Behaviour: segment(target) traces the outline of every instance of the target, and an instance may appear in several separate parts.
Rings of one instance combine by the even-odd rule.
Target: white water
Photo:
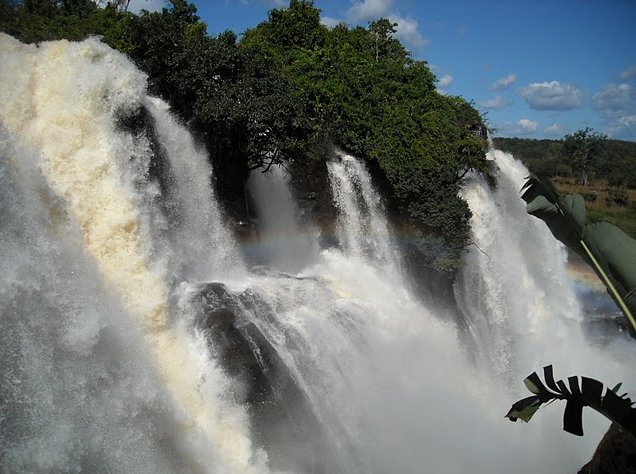
[[[465,181],[461,194],[472,210],[471,233],[474,245],[466,257],[466,266],[456,284],[456,298],[464,312],[469,332],[479,349],[471,352],[479,371],[501,383],[500,390],[516,400],[527,394],[518,382],[535,370],[543,377],[542,366],[553,364],[556,376],[563,379],[571,375],[583,375],[597,378],[611,386],[621,380],[628,391],[633,392],[635,371],[627,361],[633,356],[633,342],[623,335],[617,335],[607,347],[599,341],[587,340],[583,332],[583,311],[576,297],[573,284],[566,272],[567,250],[552,237],[546,225],[538,219],[525,215],[525,203],[517,196],[529,172],[509,154],[492,149],[487,155],[498,167],[496,189],[492,190],[483,178],[473,175]],[[530,425],[519,427],[529,435],[546,436],[541,454],[549,462],[562,467],[554,472],[572,472],[577,465],[569,460],[588,458],[609,423],[595,412],[584,413],[585,437],[578,439],[558,431],[563,408],[548,407],[540,411]],[[517,425],[509,429],[516,431]]]
[[[267,175],[257,170],[251,173],[247,185],[254,202],[259,219],[257,227],[259,248],[263,254],[256,257],[265,258],[269,265],[277,270],[296,273],[315,261],[319,249],[316,240],[316,232],[307,225],[301,225],[299,211],[293,199],[289,186],[289,175],[282,166],[274,166]]]
[[[502,418],[512,402],[526,395],[522,378],[546,363],[554,363],[557,374],[585,373],[610,383],[635,380],[629,361],[631,346],[621,339],[602,349],[585,340],[578,326],[580,313],[563,269],[563,252],[544,228],[527,216],[517,194],[524,171],[509,157],[493,152],[501,169],[498,190],[494,195],[478,177],[468,181],[463,192],[473,211],[474,240],[488,256],[473,247],[457,290],[474,343],[451,321],[442,321],[405,289],[380,202],[366,170],[353,156],[328,164],[334,200],[340,211],[340,249],[324,248],[292,269],[289,254],[270,254],[273,269],[296,272],[295,277],[247,272],[231,236],[225,229],[209,183],[210,169],[203,153],[159,101],[145,97],[145,79],[125,58],[94,40],[76,44],[59,42],[28,48],[3,35],[0,39],[0,88],[0,205],[1,308],[0,355],[0,467],[2,471],[217,472],[258,472],[287,467],[302,471],[299,453],[287,452],[288,460],[267,461],[267,453],[255,443],[237,381],[229,377],[192,324],[196,316],[187,301],[201,280],[220,280],[236,295],[241,317],[254,323],[274,347],[309,400],[312,411],[327,433],[331,449],[320,454],[326,472],[574,472],[589,458],[607,423],[594,413],[585,413],[586,437],[579,439],[560,431],[562,407],[550,406],[527,426]],[[149,179],[150,143],[114,127],[116,115],[143,104],[149,109],[172,171],[168,192]],[[255,194],[277,205],[261,206],[261,222],[285,224],[284,240],[303,230],[295,226],[296,212],[284,179],[274,179]],[[239,295],[250,295],[258,304],[242,304]],[[282,221],[262,211],[280,208]],[[168,201],[172,215],[161,208]]]
[[[130,346],[130,353],[115,354],[126,360],[141,350],[152,360],[152,379],[160,381],[155,389],[163,392],[166,402],[161,410],[169,412],[174,429],[168,431],[168,437],[175,436],[184,447],[182,463],[201,469],[232,472],[249,470],[262,464],[261,454],[252,450],[245,414],[242,409],[227,403],[221,389],[226,382],[221,371],[196,348],[196,340],[168,315],[169,279],[166,272],[167,262],[154,253],[150,214],[154,206],[143,207],[157,187],[147,182],[148,142],[115,130],[116,114],[130,112],[144,100],[145,78],[126,58],[93,39],[82,43],[54,42],[37,47],[23,45],[4,35],[0,39],[1,82],[11,86],[2,88],[0,118],[11,136],[17,137],[15,148],[3,150],[3,165],[8,175],[25,174],[37,176],[45,184],[35,185],[27,196],[37,210],[51,206],[49,195],[54,195],[57,205],[66,219],[58,224],[62,229],[75,228],[78,235],[75,243],[82,257],[92,259],[98,268],[92,279],[86,278],[89,289],[96,286],[100,289],[94,294],[96,315],[88,308],[80,320],[92,330],[87,334],[66,326],[63,320],[58,324],[62,339],[69,337],[68,331],[81,340],[90,356],[99,348],[103,323],[95,319],[102,311],[101,299],[118,297],[139,337]],[[37,280],[45,277],[54,288],[43,293],[35,290],[30,302],[39,309],[35,314],[29,313],[25,324],[35,324],[50,317],[48,304],[37,305],[39,299],[46,301],[52,291],[66,289],[65,275],[52,271],[43,273],[27,271],[22,277],[14,277],[2,287],[15,291],[9,298],[22,303],[20,288],[33,286]],[[91,384],[111,384],[110,374],[66,370],[55,367],[61,391],[68,389],[64,377],[88,378]],[[54,397],[43,406],[37,404],[32,408],[44,410],[33,423],[54,430],[51,418],[59,405],[67,406],[68,400]],[[29,446],[18,442],[14,451],[28,467]],[[71,461],[77,450],[73,444],[43,447],[53,451],[68,451]],[[22,253],[7,255],[7,260],[24,274]],[[54,243],[70,245],[54,226],[47,237]],[[44,338],[51,352],[59,350],[59,341],[53,338]],[[63,464],[52,466],[52,470],[74,469]],[[204,197],[201,204],[208,209],[212,203]],[[209,252],[207,263],[212,267],[216,262],[209,259],[215,252]],[[176,248],[175,253],[189,256],[189,252]],[[84,393],[88,404],[93,404],[90,393]],[[34,160],[24,160],[24,153],[34,155]],[[30,391],[27,387],[22,399],[28,400]],[[151,409],[158,402],[150,398],[148,404]],[[34,378],[46,376],[35,369]],[[20,350],[10,355],[21,360]],[[200,234],[194,229],[195,243]],[[42,263],[55,267],[55,261]],[[38,227],[29,232],[43,232]]]
[[[181,271],[176,277],[183,279],[207,281],[231,275],[241,275],[244,270],[239,252],[228,229],[222,223],[220,212],[211,188],[212,170],[205,150],[195,144],[188,131],[171,116],[167,104],[156,98],[147,98],[144,103],[153,117],[160,144],[166,149],[166,156],[171,168],[173,178],[170,184],[171,198],[175,207],[171,215],[167,215],[168,225],[174,229],[170,244],[170,248],[177,252],[170,267],[182,266]]]
[[[397,256],[392,245],[379,196],[374,190],[369,176],[364,165],[353,157],[341,152],[337,152],[339,161],[328,162],[328,167],[334,201],[340,212],[340,218],[338,228],[338,236],[346,253],[353,257],[358,257],[367,259],[378,264],[393,265],[397,260]]]

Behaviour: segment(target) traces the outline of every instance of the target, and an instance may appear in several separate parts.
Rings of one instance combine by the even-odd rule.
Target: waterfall
[[[465,181],[461,194],[472,210],[471,231],[472,246],[466,257],[466,264],[455,285],[455,295],[463,314],[474,349],[471,354],[481,372],[503,382],[502,389],[518,400],[524,392],[516,389],[524,377],[551,363],[561,378],[576,374],[597,378],[611,386],[620,380],[631,385],[635,372],[627,363],[633,343],[624,335],[615,334],[610,344],[586,337],[584,330],[585,310],[577,298],[574,285],[566,270],[567,252],[563,245],[554,239],[544,222],[525,213],[525,203],[520,198],[520,190],[529,174],[528,170],[508,153],[493,149],[486,155],[497,167],[495,184],[491,185],[482,177],[473,174]],[[563,458],[568,449],[587,450],[589,458],[596,443],[607,427],[607,421],[595,413],[585,415],[586,435],[573,449],[570,438],[546,448],[542,455]],[[558,413],[540,413],[542,419],[532,419],[533,429],[541,429],[540,424],[553,422],[546,417],[560,417]]]
[[[465,180],[462,193],[472,209],[472,242],[454,291],[461,310],[456,320],[438,315],[452,310],[424,305],[406,286],[381,199],[363,162],[344,152],[327,165],[333,201],[338,211],[337,246],[320,246],[293,199],[285,170],[276,168],[270,176],[253,175],[248,187],[256,208],[262,258],[254,268],[251,242],[237,242],[226,224],[210,183],[214,177],[205,152],[160,100],[146,96],[146,78],[125,57],[92,38],[77,44],[63,41],[27,46],[0,34],[0,240],[0,471],[45,472],[414,472],[573,472],[587,461],[608,423],[594,413],[585,414],[586,437],[579,439],[560,431],[562,407],[543,409],[529,425],[513,424],[502,417],[513,401],[526,396],[522,378],[550,362],[559,375],[584,374],[612,383],[622,381],[633,391],[634,370],[629,368],[629,342],[618,336],[612,342],[591,340],[581,329],[582,312],[564,267],[565,253],[540,222],[526,214],[518,193],[525,171],[511,156],[492,150],[489,156],[499,167],[495,189],[476,175]]]
[[[53,224],[29,232],[40,232],[51,227],[48,236],[55,245],[60,239],[69,246],[65,236],[58,235],[58,228],[74,227],[80,235],[74,239],[83,250],[80,255],[93,259],[97,267],[100,289],[92,299],[95,307],[86,308],[83,324],[90,328],[87,333],[63,322],[68,310],[57,308],[62,314],[56,331],[61,333],[60,339],[79,338],[90,356],[99,357],[103,329],[109,323],[100,320],[102,302],[117,297],[131,318],[129,323],[144,335],[130,347],[136,350],[147,350],[157,379],[169,405],[174,405],[171,422],[181,441],[188,439],[184,462],[199,469],[211,465],[217,470],[246,470],[260,454],[252,450],[247,423],[241,408],[227,403],[219,392],[224,380],[223,373],[196,350],[196,341],[176,322],[172,322],[168,312],[169,284],[164,261],[154,252],[148,208],[141,206],[157,188],[147,181],[147,166],[150,161],[147,140],[116,130],[117,115],[132,113],[145,99],[145,77],[124,57],[92,38],[81,43],[51,42],[38,47],[23,45],[3,34],[0,38],[1,81],[13,87],[2,87],[0,117],[10,137],[16,137],[15,151],[3,151],[3,167],[9,177],[18,173],[36,176],[45,184],[33,183],[28,198],[39,211],[51,205]],[[51,317],[46,302],[49,294],[65,290],[67,276],[53,269],[46,277],[54,288],[49,291],[33,287],[30,304],[38,308],[21,324],[32,325]],[[100,443],[75,436],[72,443],[46,446],[62,458],[66,457],[70,465],[50,466],[52,470],[65,470],[80,462],[94,462],[84,443]],[[87,366],[74,371],[58,367],[61,389],[66,389],[65,379],[89,378],[79,388],[109,386],[113,381],[108,371],[83,372]],[[17,267],[17,273],[5,288],[14,291],[13,302],[22,302],[20,288],[37,286],[34,280],[40,278],[23,267],[20,254],[6,256]],[[48,402],[31,408],[44,410],[40,415],[31,414],[36,432],[39,423],[51,430],[57,406],[66,402],[56,393],[48,397]],[[9,354],[25,366],[32,347]],[[141,409],[153,409],[156,396],[149,396],[147,402],[141,394]],[[58,341],[44,337],[52,352],[59,351]],[[117,329],[113,349],[121,344],[122,329]],[[29,456],[28,447],[18,443],[15,450]],[[87,411],[94,402],[89,392],[85,392]],[[52,250],[51,267],[62,257]],[[118,438],[114,436],[113,445],[105,448],[117,451]],[[22,149],[35,158],[24,161]],[[90,461],[79,459],[83,451]],[[197,192],[196,185],[187,192]],[[211,204],[203,198],[201,205]],[[147,183],[148,189],[137,189]],[[31,347],[38,341],[27,341]]]
[[[243,274],[243,267],[241,257],[231,234],[223,224],[221,216],[211,184],[212,170],[205,150],[198,146],[184,127],[170,115],[168,105],[156,98],[146,98],[144,103],[154,120],[159,143],[165,148],[172,178],[169,189],[172,196],[173,208],[166,218],[174,229],[174,233],[170,247],[178,252],[171,267],[178,264],[186,267],[178,277],[182,279],[207,281],[231,274]]]
[[[248,181],[248,188],[253,199],[258,219],[258,228],[259,252],[265,255],[253,255],[259,263],[265,263],[277,270],[296,273],[315,261],[318,248],[315,230],[306,227],[310,224],[301,225],[299,211],[291,194],[288,174],[282,166],[274,166],[267,174],[257,171],[252,172]]]
[[[341,244],[348,254],[354,257],[364,257],[381,264],[392,264],[396,262],[396,255],[391,241],[379,196],[373,189],[370,177],[363,164],[350,155],[337,151],[338,161],[328,162],[328,168],[334,201],[340,212],[340,219],[338,227],[338,236]]]

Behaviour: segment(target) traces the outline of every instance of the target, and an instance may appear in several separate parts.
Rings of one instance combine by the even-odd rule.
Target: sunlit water
[[[554,405],[540,412],[530,425],[514,424],[503,418],[511,403],[525,395],[522,378],[552,362],[558,375],[586,374],[612,383],[634,381],[630,342],[621,336],[602,344],[586,338],[581,328],[582,311],[565,268],[565,252],[539,221],[527,216],[518,195],[525,171],[512,157],[493,150],[489,156],[500,166],[494,191],[480,177],[468,177],[461,192],[473,211],[471,248],[454,292],[462,310],[455,320],[439,317],[441,309],[426,306],[407,288],[380,199],[364,166],[354,157],[341,153],[328,166],[332,195],[339,214],[337,247],[319,248],[317,231],[300,218],[283,169],[252,178],[248,188],[257,205],[258,231],[264,249],[258,268],[250,269],[215,200],[207,157],[161,101],[145,96],[145,77],[125,57],[94,40],[26,46],[1,35],[0,144],[0,254],[3,270],[0,279],[0,440],[0,467],[6,472],[267,472],[272,471],[484,473],[535,472],[573,472],[587,461],[609,422],[594,413],[584,413],[586,436],[578,439],[560,430],[562,407]],[[271,344],[308,401],[311,414],[328,440],[309,465],[292,440],[277,438],[267,447],[254,432],[241,387],[250,382],[232,377],[205,332],[197,329],[197,305],[190,302],[210,280],[225,284],[241,321],[253,323]],[[157,142],[117,125],[120,116],[135,113],[142,105],[149,113]],[[167,172],[161,183],[151,172],[153,160],[165,160]]]

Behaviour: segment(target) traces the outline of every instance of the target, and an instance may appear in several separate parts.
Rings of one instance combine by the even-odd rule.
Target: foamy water
[[[142,153],[148,144],[115,130],[117,114],[131,113],[144,97],[146,78],[123,56],[93,39],[80,43],[58,42],[46,43],[39,47],[22,45],[4,34],[0,44],[3,67],[0,79],[4,83],[27,88],[28,92],[21,94],[10,86],[2,88],[0,118],[10,132],[18,136],[21,145],[39,154],[38,166],[53,192],[62,199],[72,221],[81,231],[83,247],[95,260],[106,287],[120,296],[124,305],[144,325],[144,342],[152,353],[157,372],[174,400],[177,419],[182,430],[198,432],[207,440],[209,451],[232,471],[247,470],[252,467],[253,455],[245,416],[226,416],[214,387],[207,389],[205,375],[216,375],[205,365],[211,365],[194,351],[187,336],[168,320],[167,306],[169,290],[162,261],[151,261],[152,239],[141,209],[137,205],[140,200],[126,165],[131,156]],[[200,452],[196,461],[203,470],[210,461],[208,453]]]

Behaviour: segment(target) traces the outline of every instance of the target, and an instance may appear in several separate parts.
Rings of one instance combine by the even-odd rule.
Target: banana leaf
[[[548,365],[544,369],[545,385],[535,371],[524,380],[525,385],[535,395],[520,400],[514,404],[505,416],[514,422],[518,419],[528,422],[542,405],[558,400],[566,400],[566,406],[563,419],[563,430],[579,436],[583,435],[582,413],[585,406],[589,406],[619,425],[626,431],[636,438],[636,410],[633,406],[633,402],[625,394],[618,396],[619,384],[612,389],[607,388],[603,396],[604,385],[597,380],[582,376],[579,384],[579,377],[569,377],[567,386],[563,380],[555,381],[552,366]]]
[[[594,270],[606,286],[610,295],[627,318],[630,335],[636,339],[636,321],[633,316],[636,312],[636,241],[615,226],[606,222],[588,223],[583,199],[579,194],[562,196],[558,193],[550,179],[533,176],[529,177],[522,189],[522,197],[527,203],[527,212],[543,220],[554,236],[568,247],[578,253]]]

